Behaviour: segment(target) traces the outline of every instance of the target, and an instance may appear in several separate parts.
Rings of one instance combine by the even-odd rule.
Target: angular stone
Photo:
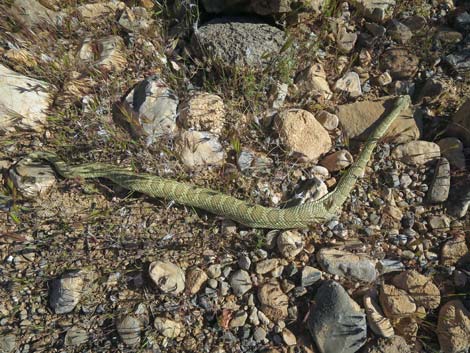
[[[299,109],[292,109],[283,112],[276,117],[275,123],[276,129],[279,133],[282,143],[291,151],[304,157],[310,161],[317,160],[320,156],[328,151],[332,147],[331,139],[328,133],[315,118],[310,112]]]
[[[49,86],[46,82],[27,77],[15,72],[0,64],[0,133],[5,133],[17,131],[41,131],[46,123],[48,110],[53,98]]]
[[[395,276],[392,281],[395,286],[408,292],[413,298],[416,304],[427,309],[434,309],[438,307],[441,299],[440,292],[437,286],[432,281],[432,279],[425,276],[414,270],[407,270]]]
[[[218,165],[222,163],[225,157],[225,154],[223,148],[218,139],[217,136],[208,132],[192,131],[184,131],[179,137],[177,141],[177,148],[179,152],[181,160],[186,166],[191,168],[207,166],[208,165]]]
[[[306,266],[302,269],[301,280],[301,286],[306,287],[310,286],[322,279],[322,271],[310,266]]]
[[[460,233],[452,239],[446,241],[442,248],[440,261],[441,265],[446,266],[455,266],[461,258],[470,253],[466,243],[465,233]]]
[[[348,96],[354,98],[358,97],[362,95],[362,91],[361,84],[359,76],[356,72],[348,72],[342,77],[336,81],[334,88],[334,92],[339,92]]]
[[[116,329],[122,340],[124,344],[131,347],[139,344],[141,339],[141,335],[142,325],[141,321],[137,318],[131,315],[127,315],[119,319],[116,325]]]
[[[401,317],[415,313],[417,308],[412,297],[408,295],[406,291],[399,289],[392,285],[384,284],[381,288],[379,297],[381,305],[384,311],[385,315],[389,318]]]
[[[330,131],[334,130],[338,127],[339,123],[339,119],[337,115],[330,113],[326,111],[322,110],[315,116],[317,120],[321,123],[324,128]]]
[[[411,141],[401,145],[397,146],[392,152],[391,156],[395,159],[402,161],[404,163],[412,165],[420,165],[425,164],[431,161],[435,160],[440,157],[440,149],[438,145],[432,142],[424,141]]]
[[[241,296],[247,292],[252,288],[252,283],[251,278],[248,272],[244,270],[238,270],[233,273],[231,277],[230,282],[232,288],[235,295],[240,296]]]
[[[159,333],[164,336],[168,338],[174,338],[178,337],[181,333],[183,328],[181,324],[181,323],[162,317],[156,317],[154,322],[154,326]]]
[[[317,260],[323,270],[329,273],[356,280],[367,282],[373,282],[377,278],[378,273],[375,267],[375,262],[366,255],[360,254],[362,255],[355,254],[342,250],[331,248],[322,248],[317,254]]]
[[[374,21],[381,22],[388,18],[393,12],[394,7],[397,1],[393,0],[352,0],[353,4],[369,19]]]
[[[386,50],[381,56],[380,59],[380,68],[384,71],[388,71],[394,79],[405,79],[413,77],[418,71],[419,58],[407,50],[398,48],[394,48]]]
[[[17,17],[21,19],[26,26],[26,27],[31,28],[31,27],[44,25],[55,26],[62,24],[64,16],[65,17],[63,13],[53,11],[49,9],[42,5],[40,1],[32,0],[14,0],[12,5],[13,11]]]
[[[207,274],[201,269],[197,267],[192,267],[194,268],[189,269],[186,274],[186,287],[190,294],[194,295],[195,294],[199,291],[208,278]]]
[[[301,236],[298,232],[294,231],[285,231],[278,235],[276,242],[277,244],[278,250],[282,256],[288,259],[293,259],[301,252],[304,247],[304,242]]]
[[[340,284],[330,281],[328,281],[321,286],[317,292],[315,298],[315,304],[310,308],[310,312],[308,318],[308,327],[321,353],[353,353],[357,351],[364,345],[367,335],[367,328],[365,315],[357,303],[349,297],[346,291]]]
[[[300,91],[302,95],[306,95],[316,97],[321,97],[325,99],[330,99],[333,94],[326,79],[326,74],[321,64],[315,63],[306,69],[300,72],[296,77],[295,82]]]
[[[271,320],[275,322],[286,319],[288,312],[288,299],[287,295],[283,292],[279,284],[275,279],[271,281],[263,284],[259,287],[258,292],[258,298],[261,304],[260,310]]]
[[[353,157],[349,151],[345,150],[340,150],[328,155],[320,161],[320,165],[321,165],[328,169],[329,172],[335,172],[346,168],[350,166],[354,162]]]
[[[365,101],[337,106],[335,113],[338,117],[343,131],[350,139],[366,140],[377,124],[392,108],[396,98],[387,97],[378,99]],[[403,111],[387,131],[386,136],[392,137],[395,142],[400,143],[412,140],[419,138],[421,122],[414,118],[414,111],[409,107]]]
[[[470,312],[463,304],[460,300],[451,300],[442,306],[439,312],[437,329],[437,333],[441,349],[445,353],[458,353],[467,352],[470,348]]]
[[[452,137],[448,137],[442,139],[437,142],[440,148],[442,156],[448,159],[451,167],[457,169],[465,169],[466,165],[465,156],[463,150],[464,149],[463,144],[459,139]]]
[[[440,158],[437,162],[436,168],[434,174],[427,196],[429,202],[434,203],[441,203],[446,201],[448,197],[450,188],[450,164],[446,158]]]
[[[368,325],[375,334],[384,337],[390,337],[394,335],[394,330],[389,319],[385,316],[377,301],[377,293],[372,291],[363,296],[363,302],[366,313]]]

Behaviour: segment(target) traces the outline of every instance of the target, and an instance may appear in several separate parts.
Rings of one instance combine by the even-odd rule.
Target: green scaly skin
[[[270,208],[249,203],[207,188],[202,188],[148,174],[138,174],[124,168],[106,164],[98,163],[85,164],[76,166],[69,166],[55,154],[50,152],[35,152],[29,156],[34,159],[44,159],[51,163],[63,178],[105,178],[129,190],[140,192],[149,196],[174,201],[180,204],[199,208],[235,221],[244,225],[255,228],[285,229],[300,228],[306,228],[316,223],[325,221],[336,215],[350,194],[358,179],[363,175],[366,166],[379,139],[384,135],[391,124],[410,103],[410,96],[401,96],[397,100],[393,109],[378,125],[369,137],[356,161],[343,176],[334,190],[318,200],[285,209]]]

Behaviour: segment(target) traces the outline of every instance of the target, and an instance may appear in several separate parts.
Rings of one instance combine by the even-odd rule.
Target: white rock
[[[337,115],[330,113],[326,111],[322,110],[316,115],[316,119],[321,123],[324,128],[330,131],[334,130],[338,127],[339,123],[339,119]]]
[[[330,88],[326,79],[326,74],[321,64],[316,63],[311,66],[305,70],[300,73],[296,78],[295,82],[302,94],[303,95],[312,95],[315,97],[322,97],[325,99],[330,99],[332,96],[332,92]]]
[[[39,161],[33,161],[29,158],[25,158],[18,162],[14,168],[10,170],[10,177],[17,189],[21,192],[23,196],[31,198],[40,196],[46,193],[56,182],[55,174],[51,167],[43,162]]]
[[[341,78],[336,82],[334,87],[334,91],[342,93],[354,98],[362,95],[362,91],[361,84],[359,76],[356,72],[348,72]]]
[[[223,148],[218,139],[217,136],[208,132],[192,131],[184,131],[179,137],[177,144],[181,159],[184,164],[189,167],[194,167],[210,165],[217,165],[222,163],[225,157],[225,154]]]
[[[353,157],[349,151],[345,150],[340,150],[328,155],[320,161],[321,165],[328,169],[329,172],[333,172],[341,170],[346,168],[350,166],[353,162]]]
[[[82,61],[85,67],[92,65],[103,71],[110,71],[121,72],[125,68],[127,61],[125,50],[125,45],[123,40],[120,36],[112,35],[95,40],[90,39],[92,38],[86,38],[83,42],[78,52],[78,56]]]
[[[177,294],[183,291],[185,287],[185,275],[179,266],[169,262],[155,261],[150,264],[149,270],[149,274],[152,280],[155,284],[159,290],[160,290],[164,293]]]
[[[302,250],[304,246],[304,242],[302,238],[298,232],[294,231],[283,231],[277,238],[277,246],[279,251],[282,256],[288,259],[294,259]]]
[[[46,82],[30,78],[17,73],[0,64],[0,133],[11,132],[18,130],[27,130],[40,131],[46,123],[48,109],[53,97],[50,92],[50,87]]]
[[[168,338],[175,338],[179,336],[181,334],[182,330],[182,325],[178,322],[162,317],[156,317],[154,323],[154,325],[157,331],[164,336]]]

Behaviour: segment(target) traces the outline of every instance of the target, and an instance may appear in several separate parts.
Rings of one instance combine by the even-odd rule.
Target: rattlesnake
[[[94,163],[70,166],[52,152],[33,152],[29,158],[46,160],[52,164],[60,175],[65,178],[105,178],[129,190],[140,192],[149,196],[174,201],[180,204],[196,207],[227,218],[247,226],[257,228],[285,229],[296,228],[306,228],[314,223],[323,222],[333,217],[342,206],[354,187],[357,179],[361,177],[377,143],[403,109],[410,104],[410,96],[401,96],[397,100],[391,112],[381,121],[370,135],[357,159],[342,177],[334,190],[316,201],[307,202],[297,206],[283,209],[266,207],[252,204],[210,189],[193,186],[188,184],[148,174],[137,174],[125,168],[99,163]]]

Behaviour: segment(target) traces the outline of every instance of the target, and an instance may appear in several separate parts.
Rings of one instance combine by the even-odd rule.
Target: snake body
[[[298,228],[306,228],[314,223],[323,222],[333,217],[342,206],[354,187],[357,181],[363,174],[366,166],[378,141],[384,134],[402,110],[410,104],[410,96],[402,96],[397,99],[391,112],[381,121],[370,135],[357,159],[342,177],[334,190],[318,200],[283,209],[266,207],[250,203],[210,189],[193,186],[185,183],[148,174],[135,173],[125,168],[99,163],[83,164],[71,167],[52,152],[35,152],[29,155],[32,159],[43,159],[51,163],[59,174],[65,178],[105,178],[127,189],[145,194],[149,196],[174,201],[180,204],[199,208],[235,221],[244,225],[255,228],[285,229]]]

